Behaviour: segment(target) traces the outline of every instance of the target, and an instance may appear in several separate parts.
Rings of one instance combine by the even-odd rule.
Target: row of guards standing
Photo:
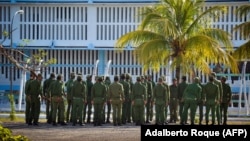
[[[153,122],[153,118],[155,114],[155,124],[160,125],[168,124],[168,122],[175,123],[180,120],[180,124],[187,124],[187,113],[190,108],[190,118],[191,124],[194,124],[194,119],[197,107],[199,108],[199,124],[202,124],[203,116],[203,106],[206,106],[206,117],[205,121],[207,125],[209,121],[209,115],[210,109],[212,114],[212,124],[215,124],[215,113],[217,117],[217,123],[221,125],[222,119],[221,113],[223,113],[223,124],[227,124],[227,109],[231,99],[231,90],[229,85],[225,84],[226,78],[222,77],[221,82],[215,78],[216,73],[212,73],[207,84],[202,85],[198,77],[195,77],[193,83],[187,84],[185,75],[182,77],[182,81],[178,84],[178,80],[174,78],[171,85],[167,84],[165,77],[160,77],[156,84],[152,79],[150,75],[143,76],[139,76],[136,78],[136,82],[132,82],[131,76],[128,74],[123,74],[114,77],[114,81],[112,83],[109,77],[98,76],[94,77],[96,82],[92,83],[92,75],[88,75],[84,81],[81,74],[70,73],[70,79],[64,83],[63,78],[60,74],[56,77],[54,73],[51,73],[49,78],[42,83],[42,77],[40,73],[35,78],[35,75],[31,73],[30,78],[26,83],[25,87],[26,101],[26,108],[25,112],[26,122],[29,125],[38,125],[40,111],[41,99],[46,101],[46,118],[48,123],[56,126],[57,124],[66,125],[71,122],[74,127],[77,123],[82,126],[86,123],[92,123],[96,126],[99,126],[105,123],[111,123],[111,109],[112,111],[112,121],[115,126],[133,122],[137,125]],[[168,108],[171,111],[169,112],[170,119],[168,121]],[[94,110],[93,117],[92,119],[92,106]],[[211,87],[215,85],[215,89]]]

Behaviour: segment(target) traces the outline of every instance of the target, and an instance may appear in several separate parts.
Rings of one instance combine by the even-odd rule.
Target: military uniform
[[[151,81],[148,81],[148,76],[145,76],[145,82],[147,85],[147,96],[146,111],[146,123],[151,123],[148,121],[152,121],[150,120],[151,118],[153,113],[152,104],[152,100],[153,90],[154,92],[153,87],[153,85]]]
[[[42,78],[41,74],[38,74],[37,79],[32,80],[29,84],[28,87],[28,93],[30,93],[31,107],[31,111],[29,121],[30,124],[33,120],[33,124],[35,125],[38,125],[38,123],[40,112],[40,108],[41,102],[40,102],[42,95],[42,83],[41,85]]]
[[[220,106],[221,110],[221,117],[223,117],[223,125],[227,125],[227,117],[228,107],[232,97],[231,87],[227,84],[225,83],[226,81],[226,77],[222,77],[221,80],[223,92],[222,97],[221,108]]]
[[[79,123],[82,127],[84,125],[83,122],[83,112],[84,104],[86,100],[86,89],[87,89],[86,85],[83,81],[81,76],[77,76],[77,80],[74,81],[73,84],[71,92],[72,98],[72,118],[73,126],[75,126],[77,122],[77,118]]]
[[[47,123],[51,123],[52,121],[52,116],[51,109],[52,111],[51,100],[51,94],[49,90],[49,87],[51,83],[53,83],[54,80],[55,82],[55,75],[56,74],[52,73],[50,74],[50,78],[46,79],[43,84],[43,91],[44,97],[46,104],[46,115]]]
[[[220,106],[222,100],[223,94],[222,96],[223,92],[222,85],[220,81],[216,78],[216,73],[214,72],[213,71],[211,75],[214,77],[214,82],[217,86],[218,84],[219,90],[219,95],[218,93],[219,100],[216,106],[216,116],[218,124],[219,126],[221,123],[221,113],[220,109],[221,111]]]
[[[30,83],[34,78],[34,77],[31,73],[30,78],[30,79],[26,81],[25,86],[25,97],[26,95],[25,99],[26,103],[25,112],[25,118],[26,124],[32,125],[31,124],[33,123],[29,122],[29,121],[31,110],[31,94],[28,88]]]
[[[181,119],[181,117],[183,112],[184,106],[184,101],[182,99],[184,91],[188,85],[188,83],[186,81],[186,76],[182,76],[182,81],[178,86],[178,93],[179,107],[179,115]],[[185,120],[184,122],[186,122]]]
[[[59,116],[58,123],[60,123],[62,125],[68,125],[65,122],[65,118],[64,114],[65,110],[65,106],[63,97],[65,93],[64,92],[64,84],[62,80],[62,76],[60,75],[58,75],[57,78],[57,80],[52,83],[49,88],[51,92],[52,102],[52,121],[54,126],[55,126],[57,125],[56,121],[57,113],[59,113],[58,118]]]
[[[106,90],[107,90],[105,85],[104,85],[102,81],[103,81],[102,77],[99,77],[97,82],[93,85],[91,92],[91,98],[94,108],[94,124],[95,126],[99,125],[100,126],[102,125],[103,117],[103,107],[106,101],[106,92],[107,94]]]
[[[84,118],[86,115],[87,112],[87,123],[90,123],[91,121],[92,108],[91,99],[91,91],[93,84],[91,80],[92,80],[92,76],[90,75],[88,76],[87,77],[86,83],[87,87],[87,97],[86,102],[84,107],[83,116],[84,120],[86,118]]]
[[[134,119],[136,123],[136,125],[139,125],[144,124],[145,120],[144,121],[145,117],[144,119],[145,114],[144,109],[145,111],[145,106],[147,98],[146,92],[146,88],[141,82],[141,78],[139,77],[137,77],[137,81],[133,86],[132,94],[131,95],[132,103],[134,110]]]
[[[164,76],[161,77],[163,81],[163,85],[165,86],[167,95],[167,100],[166,105],[164,109],[165,109],[164,114],[165,112],[164,116],[165,122],[167,124],[168,123],[167,118],[168,114],[168,110],[170,98],[170,90],[169,86],[166,82],[166,80]]]
[[[131,123],[133,119],[134,115],[133,117],[133,110],[131,102],[131,94],[133,86],[133,83],[130,75],[128,74],[126,74],[126,82],[128,82],[130,88],[129,92],[129,96],[127,97],[129,99],[126,99],[126,96],[125,99],[126,104],[127,102],[127,115],[126,113],[127,117],[128,118],[126,118],[128,123]]]
[[[66,116],[66,120],[67,122],[72,121],[71,115],[72,116],[71,110],[72,106],[72,90],[73,84],[75,77],[75,73],[72,72],[70,75],[70,78],[65,84],[67,92],[67,107]]]
[[[193,83],[189,85],[188,85],[183,94],[184,105],[184,109],[181,119],[181,124],[184,124],[187,120],[188,110],[190,107],[190,117],[191,125],[194,125],[194,122],[197,106],[199,99],[200,101],[202,89],[199,85],[199,79],[197,76],[194,80],[194,83]]]
[[[215,123],[215,110],[216,106],[219,102],[219,89],[218,84],[217,86],[214,82],[213,83],[214,79],[211,75],[209,78],[209,82],[204,86],[204,90],[206,102],[206,125],[208,125],[209,119],[209,114],[211,109],[212,121],[212,125],[216,124]]]
[[[201,96],[201,98],[198,102],[199,116],[199,125],[202,125],[203,117],[203,110],[205,102],[204,86],[204,85],[200,83],[199,84],[202,89]]]
[[[159,78],[159,82],[157,84],[154,88],[153,90],[153,94],[152,98],[153,102],[155,105],[155,121],[156,125],[163,125],[165,122],[165,108],[168,103],[169,96],[167,90],[167,88],[163,85],[162,80],[163,82],[162,78]]]
[[[121,120],[122,112],[122,105],[124,101],[124,91],[123,86],[122,84],[118,82],[118,76],[115,76],[114,78],[114,82],[109,86],[108,99],[112,105],[113,113],[113,122],[114,126],[118,125],[120,126],[122,122]]]
[[[169,89],[170,87],[170,102],[169,106],[170,110],[170,122],[176,123],[176,122],[178,119],[177,115],[178,107],[178,90],[177,79],[173,79],[173,83],[174,84],[170,85]]]
[[[104,111],[103,109],[104,115],[104,123],[105,121],[105,113],[107,107],[107,114],[106,123],[110,123],[110,119],[111,109],[111,104],[107,99],[106,106],[104,104]],[[111,84],[110,78],[107,76],[105,79],[104,83],[107,89],[107,93],[109,89],[109,85]]]
[[[128,106],[129,102],[130,88],[130,87],[129,83],[124,79],[126,78],[125,74],[122,74],[120,77],[120,82],[123,86],[124,92],[125,101],[123,102],[122,111],[122,123],[125,124],[127,124],[125,123],[129,120],[127,118],[129,110],[128,107],[129,109],[129,104]]]

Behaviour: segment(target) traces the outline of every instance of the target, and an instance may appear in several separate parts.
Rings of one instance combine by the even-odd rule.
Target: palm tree
[[[238,25],[234,28],[236,32],[237,31],[240,31],[243,37],[243,38],[248,39],[245,43],[238,47],[233,53],[233,55],[236,59],[241,60],[246,59],[250,59],[250,39],[249,41],[250,33],[250,21],[247,21]],[[249,14],[250,12],[250,5],[243,5],[237,9],[236,12],[240,17],[243,17]]]
[[[237,62],[234,59],[228,52],[233,50],[231,41],[228,33],[220,29],[211,28],[210,23],[211,25],[212,18],[217,18],[218,13],[226,9],[222,6],[217,6],[211,7],[202,10],[202,6],[205,4],[204,0],[161,0],[160,2],[150,7],[146,7],[141,11],[142,21],[136,30],[122,35],[116,42],[116,46],[119,50],[129,45],[135,47],[134,52],[138,60],[142,65],[144,70],[146,71],[151,68],[155,72],[159,71],[161,67],[168,66],[172,69],[177,69],[176,77],[179,77],[180,73],[188,73],[193,74],[194,70],[198,70],[208,75],[211,71],[210,67],[211,63],[217,64],[218,63],[222,64],[226,67],[228,67],[234,72],[238,72]]]

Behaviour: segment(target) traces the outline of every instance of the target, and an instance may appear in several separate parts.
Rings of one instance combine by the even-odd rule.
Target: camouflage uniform
[[[87,88],[87,97],[86,102],[84,108],[83,114],[83,118],[84,120],[87,112],[87,123],[90,123],[91,121],[92,108],[91,99],[91,91],[93,84],[91,80],[92,80],[92,76],[90,75],[88,75],[87,78],[86,82]]]

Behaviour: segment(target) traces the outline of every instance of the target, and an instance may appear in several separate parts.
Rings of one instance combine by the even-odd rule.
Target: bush
[[[10,129],[6,128],[1,125],[0,126],[0,141],[28,141],[30,140],[26,137],[22,135],[15,135],[17,136],[12,135],[12,131]]]

